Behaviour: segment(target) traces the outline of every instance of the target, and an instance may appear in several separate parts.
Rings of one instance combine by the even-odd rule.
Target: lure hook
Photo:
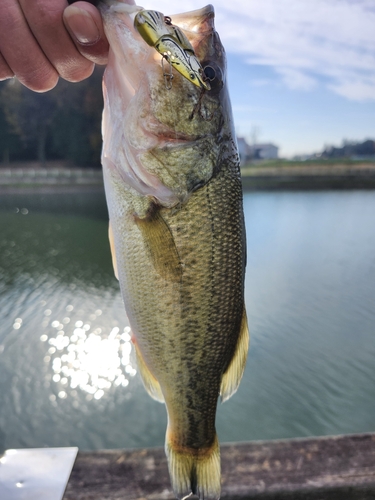
[[[163,73],[165,87],[168,91],[172,89],[172,81],[174,77],[172,71],[172,66],[166,53],[165,52],[162,56],[161,62]],[[169,72],[166,71],[164,60],[168,63],[169,67]]]

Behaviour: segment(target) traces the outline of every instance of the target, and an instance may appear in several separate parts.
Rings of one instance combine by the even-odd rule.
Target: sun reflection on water
[[[61,319],[53,317],[51,309],[45,309],[43,325],[47,331],[40,336],[40,341],[46,344],[44,362],[50,365],[52,371],[51,380],[56,386],[55,394],[51,394],[49,398],[53,404],[58,399],[65,399],[69,396],[76,397],[79,391],[86,393],[86,400],[100,400],[111,387],[127,387],[131,378],[137,373],[131,361],[132,344],[131,343],[130,329],[127,325],[121,330],[117,325],[110,329],[95,324],[103,312],[99,309],[88,315],[89,320],[85,321],[72,317],[74,306],[68,305],[65,309],[64,315]],[[83,312],[79,310],[76,315]]]

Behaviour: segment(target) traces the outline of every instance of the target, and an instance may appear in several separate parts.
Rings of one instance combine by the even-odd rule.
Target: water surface
[[[122,304],[117,281],[114,277],[107,240],[107,217],[104,195],[97,194],[1,196],[0,204],[0,449],[17,447],[72,446],[89,449],[163,445],[166,422],[164,406],[153,401],[143,389],[131,351],[128,323]],[[218,409],[218,430],[221,441],[240,441],[375,431],[375,191],[311,193],[246,193],[244,199],[248,246],[248,267],[246,285],[246,301],[251,332],[251,348],[244,378],[237,394]]]

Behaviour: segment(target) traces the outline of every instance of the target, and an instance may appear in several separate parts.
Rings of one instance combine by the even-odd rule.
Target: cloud
[[[217,28],[228,52],[241,53],[249,64],[256,64],[271,67],[279,74],[284,84],[290,88],[309,90],[318,84],[326,85],[328,89],[351,100],[375,100],[375,0],[216,0],[215,4]],[[158,0],[157,9],[165,13],[172,13],[176,11],[176,3],[171,0]],[[186,0],[183,5],[185,11],[199,8],[206,3],[199,0]],[[155,8],[154,0],[146,0],[143,4],[145,8]]]
[[[310,76],[303,71],[296,68],[284,67],[278,67],[277,69],[282,78],[284,82],[289,88],[294,89],[311,90],[316,86],[317,82],[316,78]]]
[[[369,100],[375,100],[375,77],[373,77],[371,81],[370,78],[368,81],[361,79],[346,80],[340,83],[331,85],[331,88],[333,91],[339,94],[352,100],[358,101]]]

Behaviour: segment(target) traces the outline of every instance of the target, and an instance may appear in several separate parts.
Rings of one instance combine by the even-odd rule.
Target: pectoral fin
[[[160,402],[164,402],[164,397],[162,393],[160,385],[156,378],[152,374],[146,364],[141,353],[137,343],[134,344],[136,354],[137,364],[144,386],[149,395],[154,399]]]
[[[234,355],[227,369],[224,373],[222,379],[220,393],[222,402],[223,402],[230,398],[237,390],[245,369],[249,343],[249,335],[246,312],[244,307],[240,333]]]
[[[152,216],[145,218],[136,218],[136,223],[142,234],[147,249],[156,271],[166,280],[174,282],[180,282],[182,275],[182,268],[178,252],[171,230],[158,210]]]
[[[115,251],[114,238],[111,222],[109,222],[108,234],[109,236],[110,248],[112,257],[112,261],[114,272],[116,278],[119,279],[118,274],[117,261]]]

